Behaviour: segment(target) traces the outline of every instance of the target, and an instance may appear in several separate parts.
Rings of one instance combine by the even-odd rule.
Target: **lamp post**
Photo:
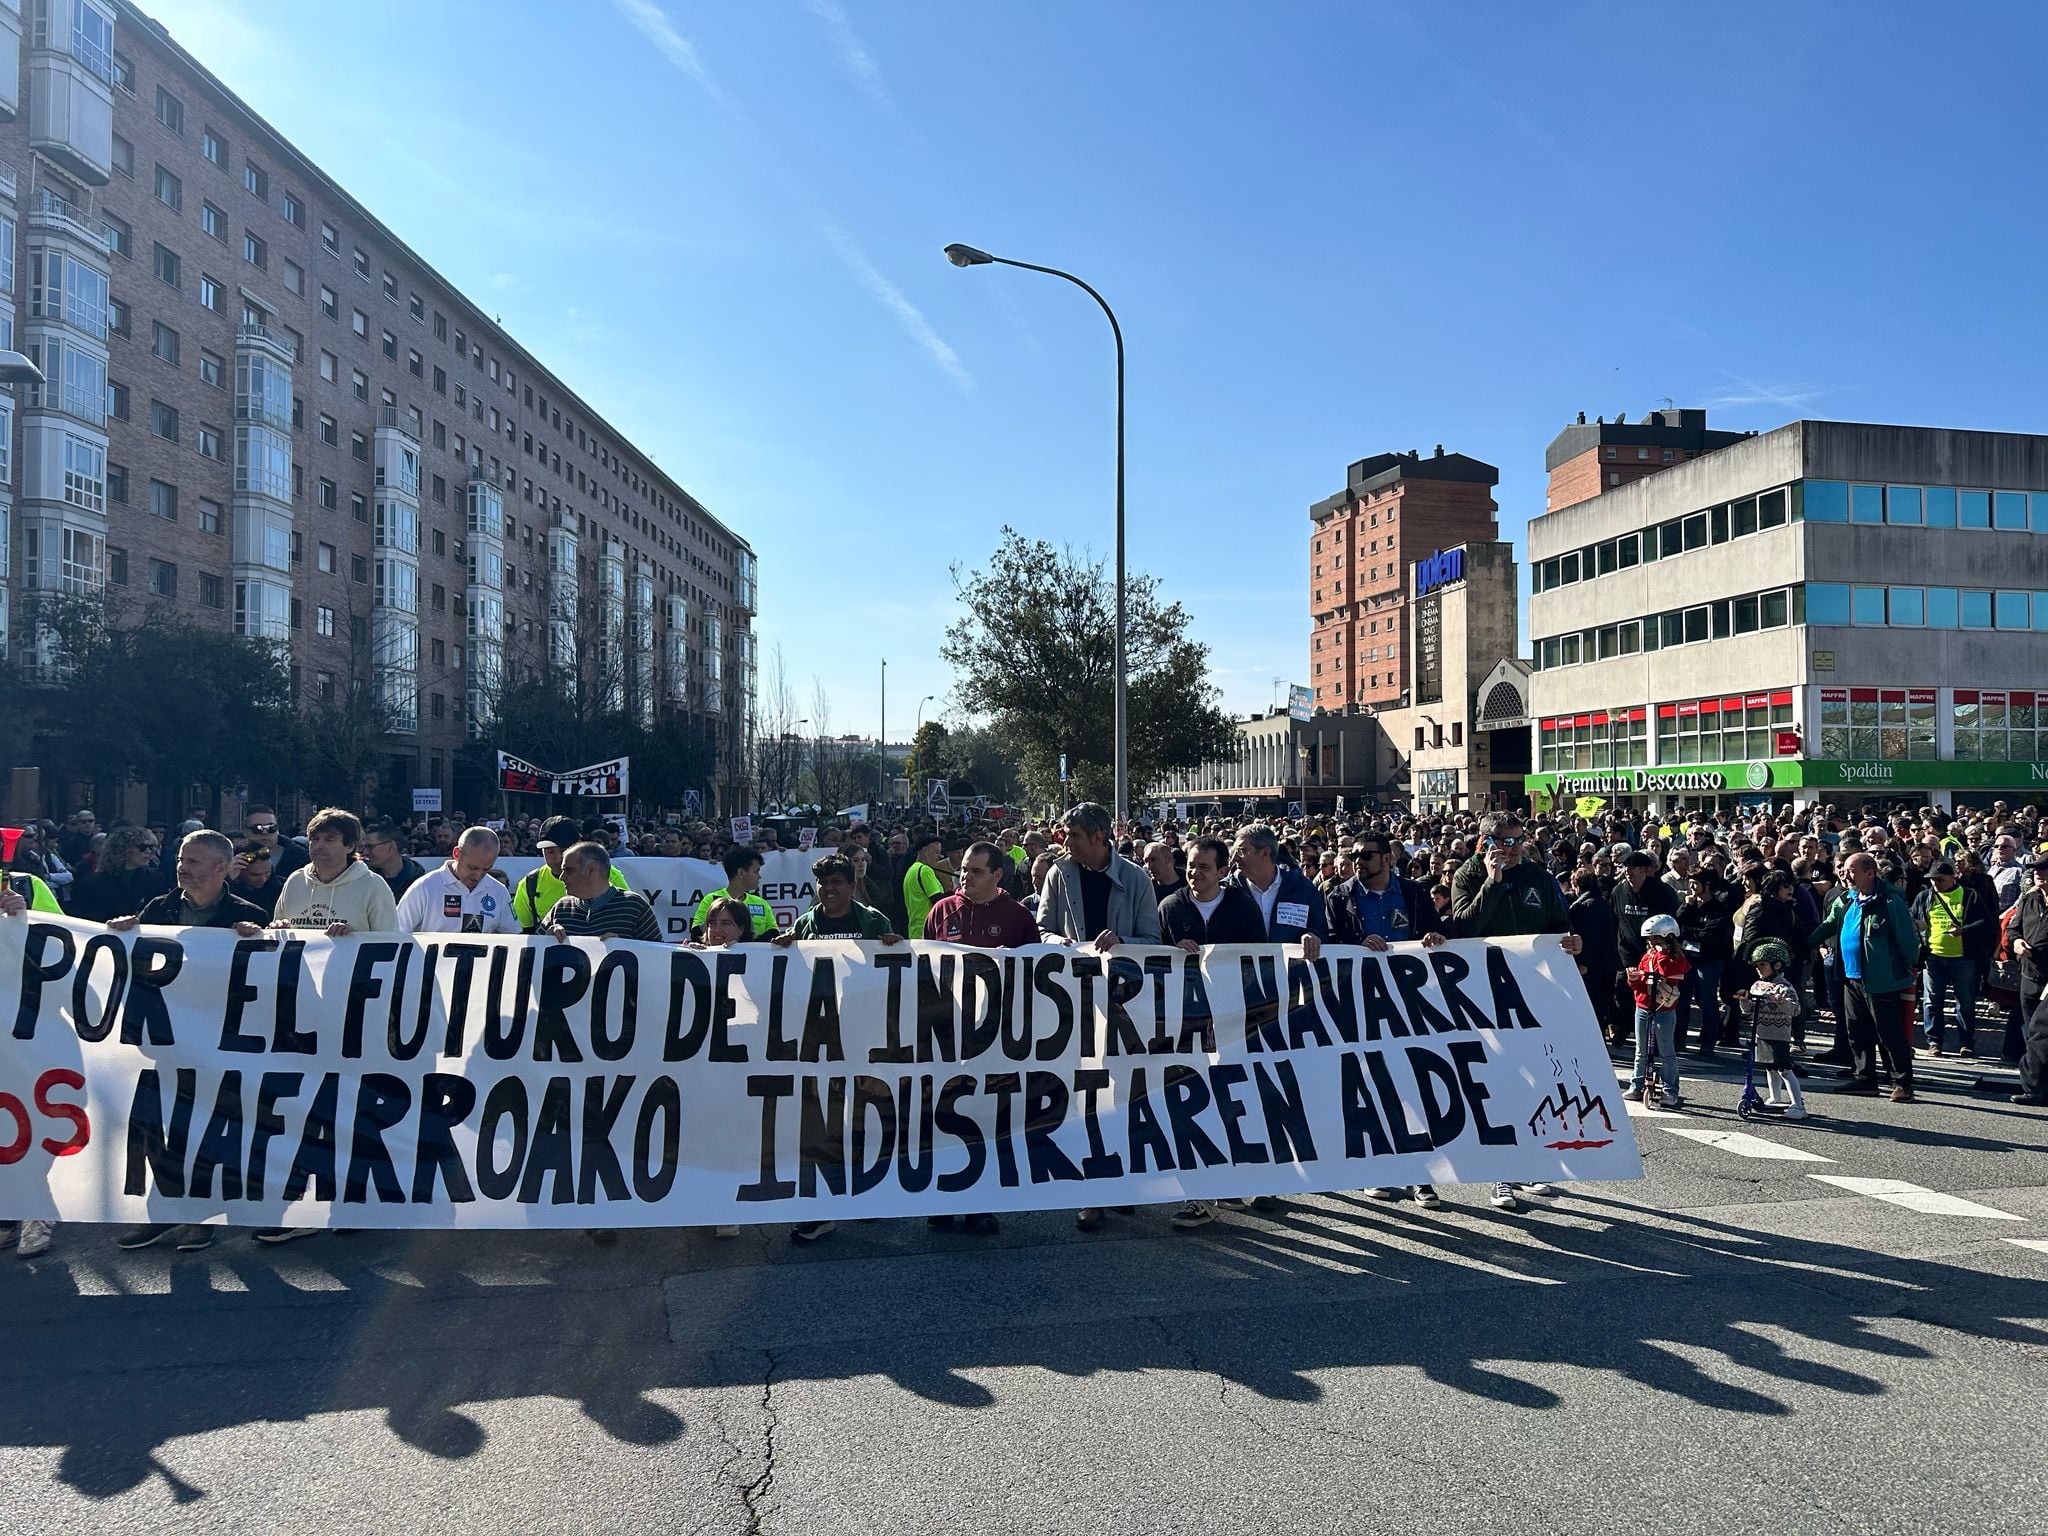
[[[886,805],[889,800],[889,778],[886,753],[886,676],[887,662],[885,658],[881,660],[880,680],[881,678],[878,742],[879,792],[877,804]]]
[[[1000,257],[956,242],[943,248],[947,260],[957,267],[998,264],[1058,277],[1084,290],[1100,307],[1111,325],[1116,351],[1116,462],[1114,692],[1114,814],[1119,825],[1128,820],[1129,800],[1127,749],[1125,497],[1125,353],[1120,327],[1111,307],[1096,289],[1076,275],[1056,268]]]
[[[933,700],[936,695],[927,695],[922,697],[916,707],[914,728],[906,763],[906,777],[910,802],[915,805],[918,782],[923,765],[918,756],[918,734],[921,730],[921,716],[923,705]]]

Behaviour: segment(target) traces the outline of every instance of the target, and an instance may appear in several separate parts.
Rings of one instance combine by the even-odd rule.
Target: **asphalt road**
[[[2048,1530],[2048,1465],[2039,1444],[2048,1369],[2048,1119],[1984,1091],[1952,1063],[1925,1063],[1918,1105],[1834,1097],[1815,1079],[1809,1121],[1743,1126],[1729,1072],[1691,1079],[1686,1112],[1635,1121],[1650,1173],[1641,1183],[1580,1186],[1519,1216],[1494,1212],[1469,1188],[1436,1213],[1339,1194],[1176,1234],[1156,1207],[1083,1236],[1060,1214],[1013,1217],[993,1240],[927,1231],[921,1222],[858,1223],[809,1248],[772,1226],[723,1242],[706,1233],[629,1233],[611,1250],[571,1235],[323,1236],[271,1251],[239,1238],[198,1255],[117,1252],[102,1229],[71,1227],[42,1260],[0,1259],[0,1475],[9,1529],[42,1533],[192,1531],[1230,1532],[1969,1531],[1975,1536]]]

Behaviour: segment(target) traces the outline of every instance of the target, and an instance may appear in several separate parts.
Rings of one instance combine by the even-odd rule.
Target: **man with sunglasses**
[[[281,839],[279,817],[271,807],[251,806],[245,812],[244,831],[253,839],[263,844],[271,852],[274,877],[281,882],[309,862],[309,853],[295,841]]]

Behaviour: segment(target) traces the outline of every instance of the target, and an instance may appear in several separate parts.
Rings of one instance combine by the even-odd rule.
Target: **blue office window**
[[[1808,583],[1805,588],[1806,622],[1810,625],[1847,625],[1850,620],[1849,588],[1845,585],[1833,583]]]
[[[2000,491],[1994,495],[1994,527],[2001,530],[2026,531],[2028,524],[2028,509],[2026,492]]]
[[[1953,487],[1931,487],[1926,490],[1925,504],[1926,524],[1931,527],[1954,528],[1957,524],[1957,493]]]
[[[1987,629],[1992,627],[1992,593],[1985,591],[1965,591],[1960,592],[1961,627],[1967,629]]]
[[[1893,524],[1910,525],[1920,525],[1923,521],[1923,497],[1921,488],[1913,486],[1889,486],[1886,493],[1886,520]]]
[[[2030,523],[2032,531],[2038,533],[2048,533],[2048,492],[2032,492],[2030,498],[2031,506]]]
[[[1884,522],[1883,488],[1875,485],[1859,485],[1851,487],[1851,510],[1850,521],[1854,523],[1874,524]]]
[[[1922,627],[1925,622],[1925,591],[1917,587],[1891,587],[1889,593],[1887,622],[1895,626]]]
[[[1876,586],[1853,586],[1851,590],[1851,620],[1852,624],[1882,626],[1886,622],[1885,611],[1885,588]]]
[[[2030,593],[2023,591],[2000,590],[1995,596],[1995,615],[1996,627],[2002,629],[2026,629],[2031,628]]]
[[[1952,588],[1928,588],[1927,593],[1927,627],[1954,629],[1959,625],[1958,591]]]
[[[1966,529],[1988,529],[1991,525],[1991,497],[1988,491],[1963,490],[1960,494],[1960,526]]]
[[[2048,592],[2037,591],[2032,594],[2032,628],[2036,631],[2048,631]]]
[[[1844,523],[1848,521],[1848,486],[1842,482],[1818,481],[1809,480],[1803,483],[1803,516],[1810,521],[1832,523]]]

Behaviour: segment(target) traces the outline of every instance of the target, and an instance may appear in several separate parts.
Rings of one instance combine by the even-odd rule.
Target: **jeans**
[[[1675,1017],[1677,1032],[1675,1048],[1683,1048],[1685,1031],[1682,1024],[1689,1019],[1691,1008],[1696,1004],[1700,1014],[1699,1043],[1700,1050],[1712,1050],[1719,1042],[1722,1031],[1720,988],[1724,962],[1719,960],[1696,960],[1682,982]]]
[[[1876,1085],[1880,1059],[1896,1086],[1912,1087],[1913,1058],[1907,1009],[1909,994],[1905,991],[1870,994],[1859,980],[1844,980],[1844,1009],[1853,1059],[1853,1075],[1856,1081]]]
[[[1922,985],[1922,1023],[1929,1048],[1937,1050],[1942,1048],[1946,1027],[1945,994],[1952,989],[1956,998],[1961,1049],[1973,1050],[1975,1026],[1976,963],[1968,957],[1929,956],[1925,963]]]
[[[1677,1014],[1670,1010],[1653,1013],[1638,1006],[1634,1011],[1634,1025],[1636,1054],[1628,1089],[1632,1093],[1639,1092],[1647,1083],[1650,1070],[1653,1042],[1665,1094],[1674,1099],[1679,1096],[1679,1067],[1676,1043]]]

